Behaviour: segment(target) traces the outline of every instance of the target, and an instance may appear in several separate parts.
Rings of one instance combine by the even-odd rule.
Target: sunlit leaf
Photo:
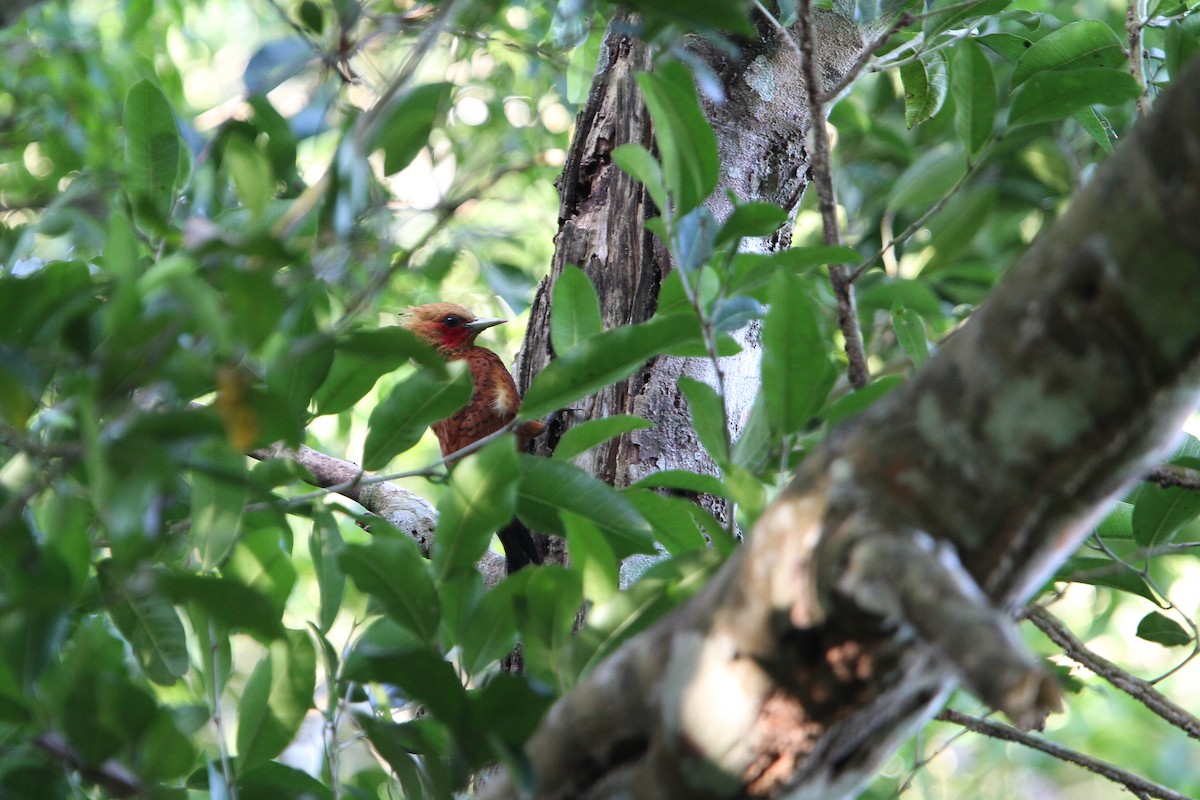
[[[615,415],[584,421],[572,427],[565,432],[555,447],[553,458],[564,460],[570,460],[592,448],[617,436],[633,431],[653,427],[653,423],[643,418],[630,415]]]
[[[363,468],[370,470],[382,468],[396,455],[414,446],[431,424],[450,416],[469,401],[472,390],[472,380],[464,362],[451,363],[449,370],[425,368],[417,371],[395,386],[385,399],[373,410],[368,421],[368,431],[363,450]]]
[[[552,294],[551,317],[551,339],[557,353],[565,353],[603,330],[599,300],[591,280],[583,270],[573,265],[567,265],[555,280]]]
[[[237,735],[238,769],[242,772],[279,754],[294,737],[308,709],[312,707],[316,673],[316,652],[308,635],[302,631],[288,631],[286,637],[272,644],[251,673],[242,692],[239,707]]]

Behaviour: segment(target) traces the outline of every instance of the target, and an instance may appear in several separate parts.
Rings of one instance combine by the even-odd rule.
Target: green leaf
[[[472,392],[472,379],[464,361],[452,362],[447,370],[428,368],[419,370],[393,388],[387,397],[370,414],[363,455],[363,468],[369,470],[376,470],[385,466],[396,455],[414,446],[430,425],[450,416],[468,403]]]
[[[645,629],[693,595],[705,585],[722,560],[720,556],[710,550],[702,550],[653,565],[631,588],[614,596],[609,602],[595,606],[590,611],[584,628],[580,630],[571,645],[571,660],[580,675],[585,675],[623,642]]]
[[[1040,72],[1030,77],[1015,93],[1009,113],[1009,126],[1032,124],[1063,119],[1096,104],[1117,105],[1137,97],[1140,90],[1134,78],[1127,71],[1107,68],[1087,68],[1061,72]]]
[[[517,616],[517,622],[521,635],[522,652],[528,676],[552,685],[560,685],[565,676],[563,666],[567,661],[566,653],[583,599],[580,574],[555,565],[547,565],[534,570],[526,570],[529,574]]]
[[[1181,75],[1185,64],[1200,51],[1200,41],[1194,33],[1186,28],[1179,20],[1171,22],[1166,28],[1165,37],[1165,50],[1167,70],[1172,79]]]
[[[232,135],[225,138],[224,163],[239,199],[251,213],[251,218],[256,221],[260,219],[274,195],[274,177],[271,166],[265,154],[256,147],[253,142],[240,135]]]
[[[465,617],[458,643],[461,649],[461,665],[468,675],[479,675],[491,664],[509,655],[515,646],[517,630],[512,604],[512,598],[503,587],[508,585],[507,580],[502,586],[482,594],[469,613]]]
[[[1107,587],[1145,598],[1158,605],[1159,600],[1144,578],[1133,569],[1108,558],[1090,557],[1073,557],[1065,562],[1056,573],[1054,580],[1074,582]]]
[[[566,431],[557,444],[552,457],[561,460],[568,461],[602,443],[628,432],[654,427],[654,423],[638,416],[618,414],[584,421]]]
[[[518,472],[517,454],[511,437],[502,437],[456,463],[450,477],[446,491],[438,503],[439,515],[432,552],[433,568],[439,580],[443,580],[456,570],[471,569],[487,549],[493,533],[510,520],[516,507]]]
[[[668,209],[667,189],[664,183],[662,166],[644,146],[634,143],[628,143],[619,146],[613,150],[611,156],[615,164],[628,175],[642,184],[659,210]]]
[[[919,366],[929,358],[929,348],[926,330],[924,322],[920,315],[898,302],[892,307],[892,318],[894,331],[902,348],[912,361],[914,365]]]
[[[561,355],[602,331],[602,322],[599,300],[591,280],[583,270],[573,265],[566,265],[554,283],[552,294],[551,337],[555,351]]]
[[[703,533],[702,523],[698,521],[699,515],[709,514],[690,499],[664,496],[648,489],[632,488],[623,493],[650,523],[655,541],[673,556],[690,551],[707,549],[708,545]],[[669,478],[665,482],[671,482]]]
[[[623,326],[590,337],[568,352],[561,354],[534,378],[523,400],[521,419],[537,419],[557,410],[568,407],[572,402],[628,377],[649,359],[685,345],[702,343],[702,339],[698,323],[692,314],[672,314],[664,317],[657,317],[645,323]]]
[[[370,390],[381,376],[391,372],[410,359],[427,366],[437,364],[439,357],[410,331],[399,326],[352,332],[337,343],[333,361],[324,380],[313,397],[319,414],[335,414],[350,408]]]
[[[893,375],[883,377],[873,381],[862,389],[855,391],[840,398],[829,406],[824,414],[826,422],[829,426],[835,425],[860,413],[871,406],[879,399],[903,382],[903,377]]]
[[[765,202],[752,201],[737,204],[716,235],[715,245],[719,246],[745,237],[764,237],[773,235],[788,219],[788,213],[777,205]]]
[[[718,155],[716,138],[699,103],[691,76],[685,67],[675,61],[660,66],[657,73],[638,73],[637,80],[653,122],[656,140],[661,153],[666,187],[675,203],[674,214],[686,214],[705,200],[715,188],[718,176]]]
[[[976,0],[972,2],[961,2],[957,0],[934,0],[925,4],[923,18],[923,31],[926,41],[932,42],[937,35],[952,28],[965,26],[965,21],[996,14],[1009,6],[1012,0]]]
[[[845,246],[832,246],[818,245],[791,248],[770,254],[740,253],[734,258],[731,281],[726,291],[732,295],[747,293],[767,284],[777,271],[786,271],[798,273],[828,264],[856,264],[863,258],[855,249]]]
[[[237,733],[238,771],[243,774],[252,767],[278,755],[293,739],[306,713],[313,705],[316,670],[316,651],[306,632],[288,630],[285,638],[272,644],[252,672],[243,691],[239,705]]]
[[[639,488],[663,488],[695,494],[710,494],[715,496],[729,498],[730,494],[729,488],[717,477],[679,469],[673,469],[652,473],[632,485]]]
[[[222,564],[231,551],[240,533],[247,490],[245,483],[245,458],[231,449],[227,441],[213,438],[196,449],[197,467],[191,472],[191,521],[190,536],[201,557],[201,568],[208,570]]]
[[[1014,89],[1035,75],[1046,71],[1120,67],[1126,60],[1123,44],[1114,31],[1104,22],[1094,19],[1084,19],[1066,25],[1036,42],[1023,53],[1014,70],[1011,83]]]
[[[965,152],[960,144],[956,142],[937,145],[931,148],[918,158],[895,180],[890,189],[887,204],[890,209],[924,212],[949,192],[966,172],[967,166]]]
[[[126,94],[123,112],[123,125],[126,133],[125,164],[126,176],[125,187],[137,209],[145,202],[157,215],[160,220],[165,220],[172,207],[175,184],[179,174],[180,156],[180,138],[173,111],[165,95],[150,81],[143,79],[134,84]]]
[[[1117,135],[1111,124],[1107,119],[1093,108],[1089,108],[1073,115],[1073,117],[1097,144],[1101,146],[1106,153],[1112,153]]]
[[[1096,528],[1096,534],[1102,539],[1107,540],[1118,539],[1129,540],[1133,538],[1132,518],[1134,505],[1124,502],[1118,502]]]
[[[236,784],[239,798],[273,798],[277,800],[333,800],[334,794],[332,790],[317,779],[299,769],[272,761],[265,761],[243,772],[237,777]],[[211,800],[217,800],[218,794],[214,792],[209,795]]]
[[[317,583],[319,602],[318,620],[321,633],[328,632],[334,623],[341,606],[345,587],[346,577],[337,563],[337,555],[344,544],[337,521],[331,512],[325,507],[316,507],[313,512],[313,525],[309,541],[309,550]]]
[[[925,121],[934,117],[941,109],[946,98],[948,87],[947,67],[944,57],[939,53],[935,52],[922,59],[916,59],[900,67],[900,73],[904,91],[906,125],[910,129]]]
[[[1181,528],[1200,515],[1200,494],[1185,488],[1177,487],[1163,487],[1150,483],[1144,483],[1138,493],[1132,510],[1132,530],[1135,541],[1142,547],[1152,547],[1168,543],[1173,540]]]
[[[1192,642],[1192,636],[1176,621],[1158,612],[1150,612],[1141,619],[1138,625],[1136,633],[1138,638],[1159,644],[1165,647],[1183,646],[1188,645]]]
[[[386,119],[379,128],[372,145],[372,150],[381,148],[384,152],[384,175],[391,175],[406,167],[427,143],[432,130],[448,100],[451,86],[444,83],[433,83],[416,87],[399,99],[387,113]]]
[[[571,569],[580,572],[584,600],[593,603],[605,602],[617,593],[619,586],[619,562],[605,538],[590,520],[570,512],[563,512],[562,517],[566,533]]]
[[[269,390],[283,399],[296,415],[302,416],[307,412],[314,393],[327,376],[334,357],[334,343],[328,335],[321,333],[309,333],[305,330],[289,342],[284,352],[273,358],[268,365],[266,378]]]
[[[987,34],[976,37],[976,41],[999,55],[1010,64],[1015,64],[1034,43],[1023,37],[1008,33],[996,33],[994,34]]]
[[[724,404],[722,399],[711,386],[686,376],[679,376],[678,381],[679,387],[687,401],[692,420],[693,427],[701,444],[718,465],[728,465],[731,457],[727,435]]]
[[[623,558],[631,554],[654,552],[649,525],[633,505],[613,488],[571,464],[558,460],[539,458],[522,454],[520,460],[521,479],[518,490],[518,515],[533,529],[562,535],[565,531],[561,516],[561,512],[571,512],[590,520],[600,529],[618,558]]]
[[[112,620],[132,648],[142,666],[147,678],[161,685],[170,685],[188,673],[189,664],[185,631],[175,608],[156,588],[147,575],[125,578],[116,574],[111,561],[106,560],[97,565],[97,573]]]
[[[279,529],[269,527],[247,532],[239,541],[222,573],[257,591],[274,603],[281,615],[297,579],[297,574],[292,562],[292,555],[285,547]]]
[[[415,543],[406,537],[386,538],[376,537],[367,545],[345,544],[337,556],[337,563],[345,574],[350,577],[358,588],[378,603],[389,617],[425,641],[432,641],[437,633],[440,613],[436,589],[426,560]]]
[[[835,373],[816,313],[801,281],[793,275],[779,272],[771,282],[772,303],[763,327],[762,393],[772,428],[781,434],[798,433],[818,410],[832,385]]]
[[[997,94],[995,78],[990,62],[979,46],[969,40],[961,43],[954,51],[951,87],[955,103],[955,128],[968,153],[976,154],[991,138],[994,127],[997,108]]]
[[[177,603],[194,602],[216,621],[232,630],[244,630],[260,641],[268,641],[282,636],[284,631],[280,619],[280,613],[276,606],[263,595],[239,582],[227,578],[206,576],[180,571],[172,571],[160,577],[160,584],[167,595]]]
[[[420,647],[389,652],[373,652],[357,663],[369,668],[369,672],[351,671],[347,660],[347,679],[352,680],[377,680],[385,676],[387,681],[401,687],[406,695],[423,703],[438,720],[452,729],[465,723],[468,710],[468,698],[453,666],[432,650]]]

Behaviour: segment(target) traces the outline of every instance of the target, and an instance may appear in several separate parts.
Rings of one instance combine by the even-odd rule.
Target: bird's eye
[[[450,328],[455,328],[460,327],[465,323],[461,316],[452,314],[443,318],[442,324]]]

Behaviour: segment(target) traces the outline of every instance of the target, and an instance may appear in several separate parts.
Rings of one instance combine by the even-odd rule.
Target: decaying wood
[[[724,798],[748,796],[835,799],[853,794],[912,729],[930,716],[960,681],[1021,722],[1033,721],[1052,707],[1056,692],[1000,624],[1001,612],[1031,595],[1074,548],[1110,502],[1166,451],[1200,393],[1200,227],[1200,69],[1195,63],[1074,200],[1071,208],[1018,263],[969,322],[914,376],[862,416],[837,429],[760,519],[748,542],[692,601],[621,648],[552,708],[528,746],[539,798]],[[884,578],[877,559],[889,555],[921,580]],[[503,777],[483,792],[488,799],[519,796]],[[1006,657],[988,661],[963,656],[975,648],[1000,648]],[[943,621],[957,632],[953,642],[933,632]]]

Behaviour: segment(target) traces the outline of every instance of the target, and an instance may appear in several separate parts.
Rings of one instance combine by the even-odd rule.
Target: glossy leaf
[[[925,58],[915,59],[901,66],[900,73],[904,89],[905,113],[905,122],[910,129],[936,116],[944,104],[949,86],[946,62],[939,52]]]
[[[323,381],[313,396],[319,414],[335,414],[350,408],[372,388],[380,377],[393,371],[410,359],[426,365],[436,364],[438,356],[411,332],[399,326],[391,326],[374,330],[354,331],[336,344],[334,358]]]
[[[952,63],[951,88],[955,103],[955,128],[968,153],[975,154],[991,139],[997,108],[997,92],[995,78],[990,62],[979,46],[967,40],[955,50]]]
[[[307,634],[302,631],[288,631],[286,637],[272,644],[253,670],[242,693],[239,705],[237,736],[238,771],[244,773],[252,767],[276,756],[292,741],[308,709],[312,707],[316,673],[316,651]]]
[[[611,416],[587,420],[575,425],[566,431],[555,447],[553,458],[567,461],[613,438],[632,431],[653,427],[653,423],[640,417],[620,414]]]
[[[1055,580],[1075,582],[1112,588],[1124,592],[1142,597],[1158,605],[1159,600],[1144,578],[1131,568],[1120,564],[1108,558],[1090,557],[1072,557],[1061,566],[1055,576]]]
[[[482,594],[465,617],[459,640],[462,666],[469,676],[479,674],[490,665],[509,655],[517,642],[517,631],[510,593],[499,587]]]
[[[701,444],[718,465],[726,464],[730,461],[729,443],[727,439],[725,413],[723,400],[711,386],[686,376],[681,376],[678,380],[679,387],[687,401],[693,427]]]
[[[401,97],[387,113],[386,118],[379,129],[373,144],[375,148],[381,148],[384,153],[384,174],[391,175],[405,168],[427,143],[433,127],[447,103],[450,90],[449,84],[435,83],[416,87]]]
[[[181,571],[172,571],[160,577],[160,586],[177,603],[194,602],[217,622],[232,630],[243,630],[264,642],[277,638],[284,634],[278,609],[265,596],[237,581],[221,577],[204,576]]]
[[[146,575],[128,578],[117,575],[110,560],[97,565],[97,573],[106,598],[109,612],[118,629],[129,643],[142,666],[147,678],[161,685],[170,685],[188,673],[189,663],[185,631],[174,606],[161,594],[157,592],[153,581]]]
[[[169,102],[161,90],[148,80],[140,80],[131,87],[125,97],[123,120],[126,136],[125,164],[127,193],[134,199],[136,209],[139,200],[145,201],[164,221],[172,207],[175,184],[179,174],[180,142],[178,128]]]
[[[1013,33],[1001,33],[987,34],[976,37],[976,41],[999,55],[1010,64],[1015,64],[1033,44],[1030,40]]]
[[[612,151],[613,162],[628,175],[641,183],[659,210],[668,208],[667,188],[664,182],[662,166],[646,148],[637,143],[628,143],[619,146]]]
[[[431,424],[450,416],[469,401],[472,390],[471,376],[464,362],[455,362],[446,370],[427,368],[419,370],[394,387],[388,395],[371,413],[363,453],[363,467],[369,471],[383,468],[396,455],[414,446]]]
[[[493,533],[511,519],[516,507],[518,475],[517,455],[511,437],[502,437],[457,462],[451,474],[446,491],[438,503],[438,522],[432,550],[433,569],[440,581],[456,570],[471,569],[487,549]]]
[[[285,548],[281,531],[272,526],[247,532],[239,541],[223,571],[224,576],[234,579],[260,593],[274,603],[281,616],[297,579],[297,573],[292,561],[292,554]]]
[[[665,185],[675,204],[674,213],[683,215],[695,208],[709,196],[716,185],[718,173],[718,158],[716,138],[700,106],[691,76],[683,66],[677,62],[664,64],[654,73],[639,73],[637,80],[654,124],[655,136],[662,158]]]
[[[336,519],[328,509],[316,508],[313,514],[313,525],[309,540],[309,550],[317,583],[319,602],[318,620],[321,632],[329,632],[341,607],[344,594],[346,577],[337,563],[337,555],[344,543]]]
[[[1038,72],[1032,76],[1015,92],[1009,114],[1009,124],[1013,126],[1053,121],[1065,118],[1092,105],[1114,105],[1136,98],[1140,90],[1132,76],[1124,70],[1105,68],[1083,68],[1067,71]]]
[[[617,557],[622,558],[634,553],[654,552],[648,524],[632,504],[613,488],[571,464],[562,461],[523,455],[520,460],[521,479],[518,491],[518,515],[533,529],[562,535],[564,530],[561,514],[565,512],[575,513],[593,522],[605,536]]]
[[[376,537],[367,545],[345,544],[338,554],[337,562],[342,571],[392,619],[425,641],[431,641],[436,634],[440,615],[437,593],[427,562],[414,542],[406,537],[386,538]]]
[[[671,232],[671,248],[676,267],[686,273],[694,272],[704,265],[712,256],[717,230],[717,223],[711,212],[705,206],[699,206],[677,218]]]
[[[522,419],[537,419],[559,409],[568,407],[577,400],[629,376],[651,358],[685,345],[701,342],[700,327],[693,316],[686,314],[674,314],[664,317],[657,317],[645,323],[623,326],[593,336],[566,353],[561,354],[535,377],[524,397],[521,412]]]
[[[758,201],[737,204],[716,235],[715,245],[719,246],[741,238],[750,237],[764,237],[773,235],[788,219],[788,213],[776,204]]]
[[[1185,646],[1191,644],[1192,636],[1176,621],[1158,612],[1150,612],[1139,621],[1136,634],[1138,638],[1159,644],[1165,647]]]
[[[794,276],[779,272],[771,283],[772,303],[763,327],[762,391],[772,428],[782,434],[799,432],[820,407],[832,384],[834,371],[815,311],[801,282]]]
[[[561,355],[603,331],[599,300],[591,280],[583,270],[573,265],[567,265],[555,280],[552,294],[551,333],[552,342],[556,352]]]
[[[694,550],[703,550],[708,546],[696,515],[709,513],[698,506],[694,500],[677,497],[664,496],[648,489],[636,488],[623,492],[629,500],[650,523],[655,542],[673,556]]]
[[[244,481],[245,459],[231,450],[224,442],[214,441],[199,448],[197,455],[202,464],[193,470],[191,482],[191,509],[192,521],[190,536],[200,555],[202,568],[210,569],[222,563],[228,556],[237,540],[242,524],[241,518],[246,501],[247,491]]]
[[[1012,76],[1012,86],[1016,88],[1033,76],[1044,71],[1120,67],[1126,59],[1123,44],[1114,31],[1104,22],[1092,18],[1070,23],[1042,38],[1026,50],[1018,62]]]

